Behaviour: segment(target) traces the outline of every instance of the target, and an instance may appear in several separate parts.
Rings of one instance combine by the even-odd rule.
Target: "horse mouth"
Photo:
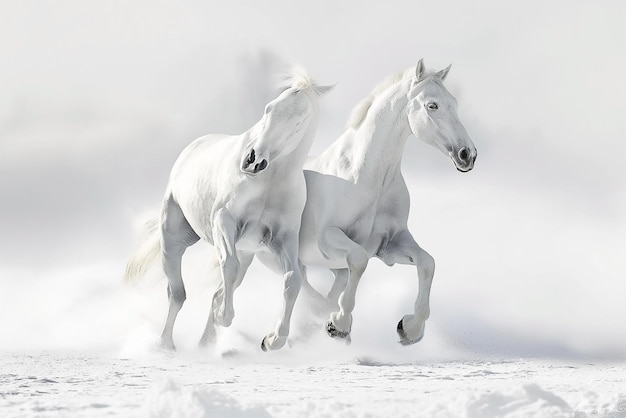
[[[454,161],[453,160],[455,168],[462,173],[466,173],[473,170],[474,168],[474,161],[472,161],[467,164],[459,164],[458,162]]]
[[[244,162],[241,167],[241,171],[245,174],[249,176],[254,176],[258,174],[262,171],[267,168],[268,164],[267,159],[263,159],[259,161],[254,163]]]
[[[464,173],[471,171],[473,169],[477,153],[469,151],[467,148],[462,148],[459,152],[455,153],[450,152],[449,155],[453,162],[457,170]]]
[[[459,171],[462,173],[466,173],[470,171],[474,168],[474,163],[473,161],[470,163],[466,165],[458,164],[455,160],[454,165],[456,167],[457,171]]]

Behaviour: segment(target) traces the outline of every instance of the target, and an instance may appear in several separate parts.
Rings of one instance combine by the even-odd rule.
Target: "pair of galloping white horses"
[[[200,341],[203,346],[215,340],[215,325],[229,326],[234,318],[233,292],[241,283],[254,256],[284,277],[283,309],[275,330],[264,337],[261,344],[263,350],[282,348],[287,340],[293,308],[301,287],[314,291],[305,278],[305,265],[321,266],[332,270],[335,280],[327,298],[337,311],[331,313],[325,329],[331,337],[349,339],[357,287],[371,257],[377,257],[390,266],[398,263],[416,265],[419,285],[413,313],[404,316],[396,326],[401,344],[413,344],[423,337],[426,320],[430,314],[429,297],[435,266],[433,258],[417,244],[407,227],[410,197],[400,169],[405,143],[410,134],[436,147],[451,159],[459,171],[466,172],[473,168],[477,151],[458,117],[456,100],[443,85],[450,67],[435,73],[427,73],[421,59],[418,64],[381,84],[355,108],[346,131],[318,157],[306,160],[318,123],[318,98],[331,88],[316,86],[304,71],[294,73],[278,96],[266,105],[264,116],[241,136],[208,135],[198,139],[185,148],[173,166],[163,202],[161,216],[147,225],[146,238],[128,263],[126,274],[128,280],[143,274],[152,262],[161,259],[168,281],[169,310],[161,341],[164,347],[174,349],[172,333],[176,318],[186,298],[181,271],[181,261],[186,248],[202,239],[214,246],[218,257],[222,281],[213,298],[207,325]]]

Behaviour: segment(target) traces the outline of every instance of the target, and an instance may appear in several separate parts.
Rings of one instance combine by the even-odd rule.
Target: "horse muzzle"
[[[241,166],[241,171],[248,175],[253,175],[257,174],[267,168],[268,164],[267,159],[263,158],[258,158],[254,149],[251,149],[249,153],[244,156]]]
[[[477,150],[473,149],[474,150],[464,147],[460,149],[455,153],[453,151],[450,156],[458,171],[463,172],[467,172],[472,170],[477,156]]]

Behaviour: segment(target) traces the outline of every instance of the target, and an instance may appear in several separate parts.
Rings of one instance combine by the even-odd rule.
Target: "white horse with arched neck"
[[[413,344],[423,337],[426,320],[430,315],[429,298],[435,267],[434,259],[416,243],[407,226],[410,198],[401,170],[401,161],[406,140],[412,134],[420,140],[432,145],[449,157],[460,172],[468,172],[473,168],[477,152],[457,114],[457,101],[444,86],[450,67],[436,73],[426,73],[422,59],[417,65],[382,84],[353,111],[348,128],[328,149],[305,165],[305,175],[307,187],[307,203],[303,214],[300,238],[300,256],[303,264],[326,267],[333,271],[336,279],[329,293],[330,299],[338,302],[338,311],[331,314],[326,328],[332,337],[345,338],[349,337],[357,287],[371,257],[377,257],[390,266],[396,263],[416,265],[419,284],[418,293],[413,312],[403,317],[396,328],[402,344]]]
[[[204,346],[215,339],[215,325],[229,326],[234,318],[233,292],[240,284],[255,254],[269,258],[284,277],[284,295],[283,310],[275,329],[261,340],[263,350],[283,347],[288,335],[292,310],[302,283],[301,265],[298,260],[298,236],[306,195],[302,168],[313,141],[318,123],[318,97],[330,88],[317,86],[304,70],[298,70],[289,79],[282,92],[266,106],[263,117],[247,131],[239,135],[207,135],[196,140],[184,149],[172,168],[159,219],[148,228],[147,238],[127,266],[126,278],[131,279],[144,273],[151,261],[161,258],[168,281],[169,312],[161,337],[162,346],[174,350],[173,329],[176,318],[186,298],[185,288],[181,274],[181,263],[185,249],[201,239],[213,245],[217,255],[222,281],[213,298],[209,317],[200,342]]]

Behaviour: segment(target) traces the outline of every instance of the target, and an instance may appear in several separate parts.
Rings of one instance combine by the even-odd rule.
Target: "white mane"
[[[415,72],[416,66],[411,66],[405,70],[389,77],[373,89],[371,93],[354,107],[348,120],[347,127],[355,129],[359,127],[363,121],[374,101],[388,89],[403,81],[411,78],[415,76]],[[428,73],[427,72],[421,80],[434,76],[436,74]]]
[[[319,86],[313,81],[307,70],[299,66],[293,66],[290,72],[283,77],[277,87],[281,90],[285,90],[290,88],[294,88],[298,91],[302,91],[309,90],[319,96],[329,91],[334,86]]]

